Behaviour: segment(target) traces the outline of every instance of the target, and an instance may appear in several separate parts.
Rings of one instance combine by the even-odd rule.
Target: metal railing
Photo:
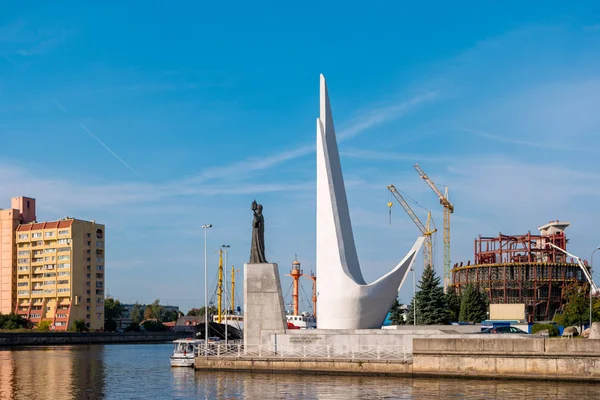
[[[273,345],[269,346],[255,345],[245,346],[241,344],[209,343],[207,347],[200,345],[198,349],[198,357],[234,358],[267,359],[300,359],[361,360],[404,361],[412,358],[412,354],[404,346],[392,345],[351,345],[341,346],[306,344]]]

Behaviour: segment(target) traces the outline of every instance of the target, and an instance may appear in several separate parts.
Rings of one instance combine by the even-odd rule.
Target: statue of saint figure
[[[251,208],[254,213],[254,218],[252,224],[252,239],[250,259],[249,263],[267,263],[265,255],[264,232],[264,219],[262,212],[263,207],[254,200]]]

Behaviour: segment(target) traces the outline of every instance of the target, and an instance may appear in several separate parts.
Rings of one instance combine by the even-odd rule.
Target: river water
[[[172,348],[172,344],[141,344],[137,345],[105,345],[44,347],[13,349],[0,349],[0,399],[48,399],[52,400],[83,399],[312,399],[550,399],[589,399],[600,398],[600,384],[553,382],[447,379],[423,379],[286,374],[262,374],[211,372],[196,372],[191,368],[170,368],[169,357]]]

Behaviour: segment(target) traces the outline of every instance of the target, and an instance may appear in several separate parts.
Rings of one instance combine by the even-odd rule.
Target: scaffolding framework
[[[545,244],[551,243],[565,250],[567,241],[564,231],[543,235],[533,235],[529,232],[524,235],[500,235],[496,237],[480,237],[474,240],[474,264],[456,264],[452,270],[452,286],[458,295],[467,284],[475,285],[488,296],[490,303],[499,304],[524,304],[528,320],[533,321],[551,320],[564,303],[564,289],[570,284],[575,283],[582,284],[586,282],[585,277],[575,260],[568,259],[562,252]]]

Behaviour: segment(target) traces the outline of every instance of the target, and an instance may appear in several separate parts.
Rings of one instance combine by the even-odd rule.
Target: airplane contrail
[[[112,155],[125,166],[134,173],[146,183],[151,183],[146,179],[136,170],[121,158],[110,148],[95,135],[83,124],[79,122],[79,126],[84,130],[95,140],[101,145]],[[59,108],[65,113],[68,113],[67,109],[63,106],[57,101],[53,100],[54,104]]]
[[[127,163],[121,158],[111,149],[96,136],[84,125],[81,123],[79,123],[79,126],[84,130],[94,139],[101,145],[112,155],[118,160],[125,166],[133,172],[146,183],[150,183],[149,181],[145,179],[142,175]]]

